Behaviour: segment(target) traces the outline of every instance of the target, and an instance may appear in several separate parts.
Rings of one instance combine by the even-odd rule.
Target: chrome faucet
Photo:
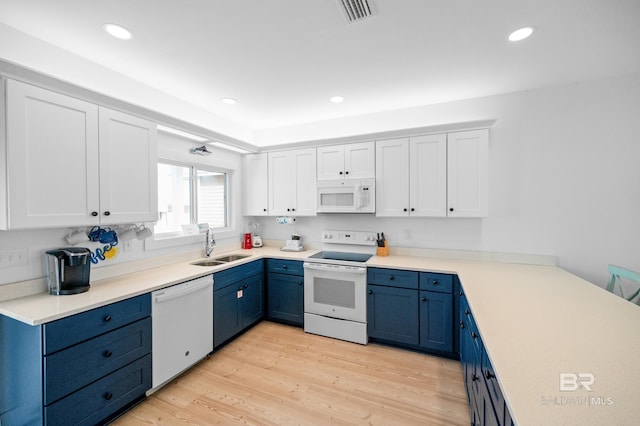
[[[210,227],[207,229],[206,238],[206,242],[205,251],[206,257],[209,257],[213,251],[216,242]]]

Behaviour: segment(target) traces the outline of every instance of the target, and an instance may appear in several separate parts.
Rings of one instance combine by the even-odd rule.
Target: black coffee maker
[[[90,250],[82,247],[70,247],[47,251],[46,254],[47,260],[46,264],[47,268],[49,294],[56,295],[65,295],[81,293],[89,290],[90,272]]]

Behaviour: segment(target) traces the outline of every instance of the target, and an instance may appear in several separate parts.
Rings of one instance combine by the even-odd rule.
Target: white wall
[[[489,218],[481,219],[379,218],[369,215],[325,215],[314,218],[299,218],[295,228],[306,240],[318,243],[322,229],[342,229],[384,231],[391,245],[396,246],[556,255],[560,266],[594,283],[605,286],[607,264],[614,263],[640,271],[640,135],[637,124],[640,115],[640,74],[626,77],[403,110],[403,114],[378,114],[324,123],[323,137],[346,136],[369,121],[373,131],[382,123],[399,128],[496,118],[490,134],[490,177]],[[286,239],[295,227],[275,224],[274,218],[259,219],[266,239]],[[296,128],[289,134],[281,128],[281,141],[294,140],[302,129]]]

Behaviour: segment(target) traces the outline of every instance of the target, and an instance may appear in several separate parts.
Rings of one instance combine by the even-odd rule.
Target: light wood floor
[[[202,425],[225,424],[276,425],[286,424],[323,425],[470,425],[460,362],[374,344],[364,346],[304,333],[302,329],[264,321],[259,324],[149,397],[142,403],[115,421],[113,425]]]

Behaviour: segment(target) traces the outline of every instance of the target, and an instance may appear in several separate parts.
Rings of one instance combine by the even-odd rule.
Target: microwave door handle
[[[355,208],[358,209],[362,208],[361,195],[362,187],[363,186],[359,185],[355,188]]]

